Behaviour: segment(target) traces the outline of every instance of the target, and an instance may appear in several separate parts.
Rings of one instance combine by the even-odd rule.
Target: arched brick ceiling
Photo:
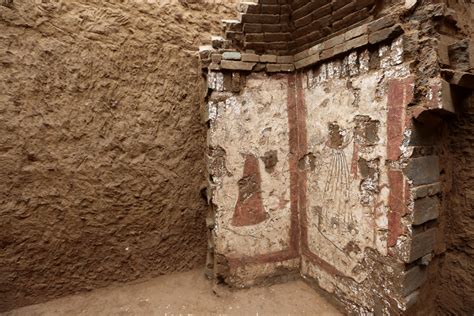
[[[376,6],[377,0],[260,0],[254,4],[249,3],[245,5],[245,10],[242,14],[241,23],[237,31],[241,32],[240,41],[235,41],[235,33],[232,38],[239,48],[254,50],[259,53],[271,53],[281,55],[297,53],[321,41],[371,19]]]

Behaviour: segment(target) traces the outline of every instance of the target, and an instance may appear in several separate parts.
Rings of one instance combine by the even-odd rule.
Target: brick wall
[[[226,37],[236,46],[243,50],[253,50],[259,53],[268,53],[280,55],[295,54],[333,36],[337,35],[356,25],[372,20],[375,14],[379,9],[376,4],[377,0],[364,0],[360,1],[350,0],[323,0],[319,1],[301,0],[261,0],[256,3],[245,3],[240,5],[241,21],[226,21]]]

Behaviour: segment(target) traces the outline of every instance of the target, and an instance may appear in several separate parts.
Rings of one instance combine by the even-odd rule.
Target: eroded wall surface
[[[439,279],[437,286],[437,305],[441,313],[458,314],[472,314],[474,310],[474,216],[474,194],[473,190],[474,180],[472,173],[474,166],[472,137],[474,130],[474,96],[465,101],[457,119],[450,123],[449,149],[450,161],[450,174],[452,178],[449,184],[449,190],[447,194],[444,214],[446,222],[445,232],[447,251],[441,263]]]
[[[110,284],[198,267],[203,264],[206,250],[205,212],[207,203],[199,194],[205,183],[205,131],[199,119],[200,84],[197,57],[193,54],[198,44],[207,39],[209,32],[218,32],[221,19],[234,12],[225,5],[192,4],[163,7],[143,1],[15,1],[0,1],[0,311]]]

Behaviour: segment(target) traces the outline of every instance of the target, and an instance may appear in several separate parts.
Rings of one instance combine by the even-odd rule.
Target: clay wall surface
[[[206,203],[199,193],[205,184],[205,132],[199,119],[200,82],[196,50],[198,45],[220,30],[220,19],[234,14],[231,5],[181,4],[165,7],[141,1],[17,1],[0,1],[0,311],[110,284],[194,268],[203,265],[206,249],[205,211]]]
[[[447,134],[446,181],[445,185],[446,199],[444,207],[443,221],[445,226],[444,233],[447,251],[445,256],[440,259],[439,266],[439,277],[435,283],[438,313],[447,314],[474,314],[474,218],[473,214],[474,204],[473,188],[474,184],[474,157],[473,146],[474,140],[472,136],[474,132],[474,95],[472,90],[457,89],[457,117],[449,123]],[[470,41],[469,60],[462,60],[457,62],[458,67],[465,67],[464,71],[474,72],[474,2],[466,5],[465,1],[447,1],[448,5],[456,12],[455,16],[462,35],[462,39]],[[456,59],[456,55],[451,57]]]
[[[444,314],[466,315],[474,313],[474,213],[474,194],[473,190],[474,184],[474,148],[473,144],[474,126],[474,98],[472,95],[461,104],[457,118],[449,123],[448,150],[446,169],[449,176],[445,184],[446,198],[442,217],[445,225],[444,234],[447,250],[439,263],[438,278],[435,283],[438,312]]]

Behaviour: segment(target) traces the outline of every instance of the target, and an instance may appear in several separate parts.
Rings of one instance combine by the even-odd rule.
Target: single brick
[[[281,70],[283,72],[291,72],[295,70],[295,68],[294,64],[280,64]]]
[[[297,61],[305,58],[309,56],[310,54],[309,55],[309,50],[305,50],[303,51],[298,53],[294,55],[295,62],[296,61]]]
[[[426,269],[420,267],[420,266],[416,266],[405,272],[403,283],[403,292],[405,296],[410,294],[415,291],[423,285],[427,278]]]
[[[261,8],[261,13],[266,14],[279,14],[282,12],[280,12],[281,10],[280,5],[262,5]]]
[[[411,158],[408,164],[404,170],[406,175],[413,183],[413,185],[418,186],[420,185],[434,183],[439,181],[440,170],[439,165],[439,156],[425,156],[427,157]]]
[[[375,44],[395,37],[402,34],[403,30],[400,25],[397,24],[397,25],[374,32],[369,34],[369,41],[371,44]]]
[[[372,22],[368,25],[368,31],[370,32],[374,32],[390,27],[394,25],[396,21],[395,17],[390,15],[381,18]]]
[[[334,11],[335,11],[353,2],[352,0],[336,0],[338,1],[333,1],[333,3],[332,7]]]
[[[419,297],[419,291],[416,291],[412,293],[405,297],[405,302],[407,309],[411,308],[412,307],[416,304],[418,303]]]
[[[413,225],[420,225],[427,222],[438,218],[439,214],[440,206],[440,202],[438,197],[428,197],[420,199],[415,201],[413,213]]]
[[[260,56],[260,62],[263,63],[276,63],[277,61],[277,56],[275,55],[271,55],[265,54]]]
[[[362,36],[355,38],[351,39],[344,43],[344,47],[345,51],[349,51],[360,47],[366,46],[368,43],[368,35],[362,35]]]
[[[267,64],[266,67],[266,71],[269,72],[280,72],[281,70],[281,65],[279,64]]]
[[[252,14],[257,14],[262,13],[261,11],[261,7],[259,4],[252,2],[246,2],[242,1],[244,2],[240,2],[237,4],[237,8],[238,12]]]
[[[363,25],[353,28],[345,33],[345,40],[350,40],[359,36],[368,34],[368,26],[367,24],[363,24]]]
[[[227,60],[240,60],[241,58],[241,53],[239,52],[224,52],[222,55],[222,59]]]
[[[334,56],[334,47],[332,48],[326,49],[321,52],[320,55],[321,60],[323,60],[328,59]]]
[[[317,44],[309,48],[309,55],[318,54],[321,52],[323,46],[322,43],[318,43],[320,44]]]
[[[251,42],[264,42],[264,34],[262,33],[247,33],[245,36],[245,40]]]
[[[359,10],[363,8],[365,8],[369,10],[370,11],[375,4],[376,2],[376,0],[357,0],[356,3],[356,9]]]
[[[294,24],[296,28],[299,28],[312,22],[313,18],[312,19],[312,15],[308,15],[294,21]]]
[[[278,24],[280,21],[280,15],[264,14],[244,14],[242,17],[242,22],[245,23],[252,23],[271,24]]]
[[[221,68],[223,69],[232,70],[237,70],[250,71],[252,70],[256,63],[247,62],[237,61],[226,60],[222,60],[221,64]]]
[[[328,49],[340,44],[344,42],[345,41],[345,37],[344,34],[343,34],[333,37],[322,43],[323,49]]]
[[[291,39],[291,34],[289,33],[265,33],[264,36],[264,40],[267,42],[274,42],[287,41]]]
[[[319,54],[315,54],[310,56],[309,56],[296,62],[295,63],[295,67],[296,69],[300,69],[314,64],[321,60]]]
[[[292,18],[295,20],[299,19],[312,13],[318,6],[316,2],[314,2],[308,1],[307,3],[297,9],[292,12]]]
[[[441,192],[441,183],[438,182],[436,183],[414,187],[411,191],[413,195],[414,199],[418,199],[426,197],[435,195]]]
[[[244,62],[258,62],[259,60],[259,56],[257,54],[251,53],[242,53],[241,56],[241,60]]]
[[[355,11],[355,2],[349,1],[350,3],[347,4],[339,9],[335,10],[332,12],[332,17],[334,21],[340,20],[349,14]],[[339,2],[341,1],[336,1]]]
[[[328,4],[323,6],[316,10],[312,13],[312,18],[316,20],[320,19],[326,16],[328,16],[332,19],[331,15],[332,11],[332,7],[331,3]]]
[[[277,33],[281,32],[281,24],[263,24],[262,27],[262,32],[267,33]]]
[[[284,64],[292,64],[294,61],[294,57],[292,56],[277,56],[277,63]]]
[[[243,31],[246,33],[261,33],[262,31],[262,25],[260,24],[245,23],[243,27]]]
[[[418,233],[414,233],[412,237],[411,244],[411,248],[410,253],[407,259],[407,262],[410,263],[430,253],[434,250],[434,246],[436,241],[437,228],[431,228],[431,229]]]

